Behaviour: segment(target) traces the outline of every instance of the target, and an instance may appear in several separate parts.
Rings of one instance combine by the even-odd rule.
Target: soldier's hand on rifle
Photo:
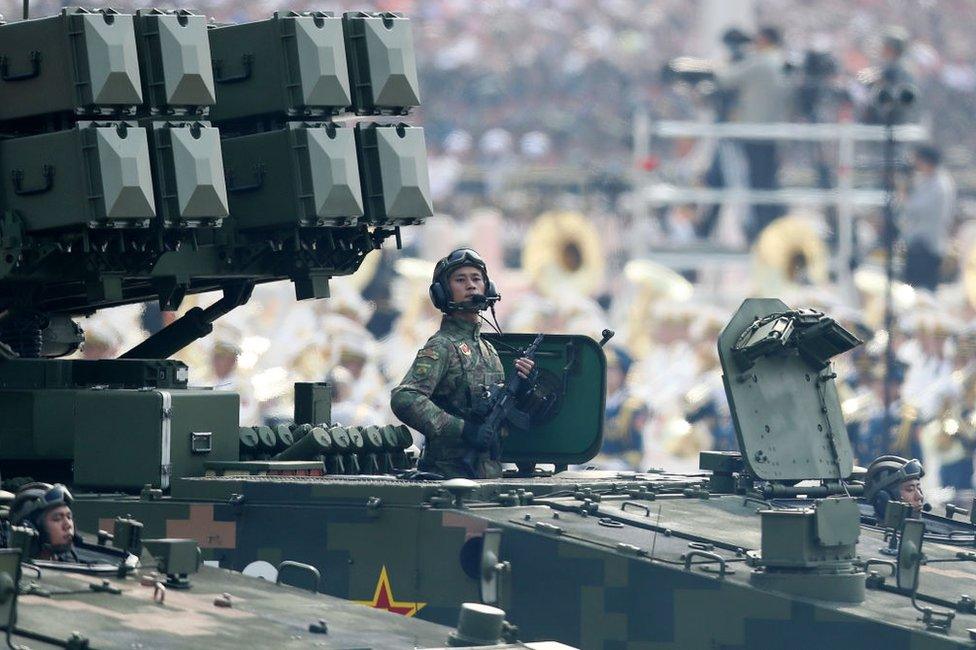
[[[465,420],[462,432],[462,438],[467,445],[473,449],[480,451],[486,451],[490,448],[493,437],[491,429],[482,422],[471,420]]]
[[[518,373],[523,379],[528,379],[533,370],[535,365],[534,360],[523,357],[518,359],[514,363],[515,367]]]

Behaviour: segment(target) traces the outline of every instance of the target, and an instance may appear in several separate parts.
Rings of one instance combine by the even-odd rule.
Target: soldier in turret
[[[504,372],[497,351],[489,342],[481,338],[481,311],[500,299],[495,286],[489,279],[485,262],[474,250],[463,248],[454,251],[436,263],[429,291],[431,302],[444,314],[440,328],[418,353],[405,377],[392,391],[391,408],[398,418],[427,438],[419,469],[448,477],[493,478],[501,476],[501,462],[491,458],[488,450],[477,448],[477,434],[480,424],[477,401],[483,387],[504,381]],[[522,377],[528,377],[535,365],[530,359],[516,359],[515,368]],[[473,474],[464,459],[472,449],[478,451]]]
[[[873,506],[876,517],[880,520],[884,518],[885,509],[889,501],[897,501],[905,503],[913,508],[913,516],[918,517],[925,506],[920,480],[924,475],[924,470],[917,459],[909,460],[899,456],[883,455],[874,460],[868,468],[865,482],[864,499]]]
[[[75,533],[73,516],[70,506],[74,498],[63,484],[28,483],[19,489],[10,509],[10,524],[17,526],[27,526],[37,531],[38,535],[36,548],[31,549],[31,557],[39,559],[72,562],[79,561],[74,549]]]

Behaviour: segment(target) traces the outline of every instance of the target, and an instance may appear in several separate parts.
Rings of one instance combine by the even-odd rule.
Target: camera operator
[[[728,141],[719,144],[715,150],[710,164],[703,177],[705,187],[719,189],[732,185],[739,187],[745,185],[745,172],[741,154],[734,142]],[[729,64],[738,63],[746,57],[748,45],[752,42],[752,38],[737,28],[731,28],[723,34],[722,41],[729,53]],[[715,109],[715,121],[720,123],[729,121],[730,115],[737,99],[737,91],[716,89],[712,92]],[[718,223],[721,207],[720,203],[707,206],[695,224],[695,234],[704,240],[710,237]],[[707,71],[707,76],[701,79],[714,83],[714,62],[701,62],[702,69]],[[685,61],[693,61],[686,57]]]
[[[751,50],[739,61],[733,62],[715,71],[715,82],[723,91],[735,91],[735,99],[730,112],[730,121],[744,123],[772,123],[786,121],[790,102],[784,59],[781,50],[781,37],[778,29],[768,26],[760,28],[753,40]],[[741,147],[748,169],[749,188],[771,191],[779,187],[777,177],[779,164],[776,143],[768,139],[742,140]],[[782,213],[784,209],[779,205],[758,205],[753,208],[752,220],[746,225],[746,237],[750,244],[755,241],[762,229]]]
[[[915,115],[909,110],[897,111],[889,115],[883,114],[879,109],[878,103],[874,99],[883,88],[894,89],[913,86],[914,78],[906,64],[904,55],[907,51],[910,41],[907,31],[897,26],[889,26],[883,30],[879,65],[859,72],[858,77],[869,89],[873,100],[868,105],[864,113],[864,122],[871,124],[884,124],[887,118],[896,124],[912,122]]]

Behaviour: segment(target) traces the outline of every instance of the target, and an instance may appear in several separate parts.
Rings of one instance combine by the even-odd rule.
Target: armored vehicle
[[[109,531],[118,519],[139,519],[148,537],[195,539],[206,562],[278,579],[301,565],[313,588],[357,603],[445,625],[500,605],[525,639],[550,638],[585,648],[714,647],[970,647],[976,604],[965,585],[974,576],[973,523],[890,507],[880,518],[862,503],[829,360],[859,342],[823,313],[791,309],[777,300],[747,300],[717,341],[740,453],[702,453],[699,473],[572,471],[601,448],[606,361],[599,343],[582,336],[546,336],[536,354],[540,379],[521,400],[500,454],[518,470],[487,481],[445,480],[413,471],[405,428],[333,425],[327,384],[296,384],[294,423],[273,428],[239,422],[236,394],[187,387],[187,366],[167,357],[211,331],[215,320],[246,301],[257,283],[290,279],[298,299],[327,298],[329,278],[354,272],[365,256],[431,214],[422,129],[400,121],[420,101],[408,19],[395,13],[280,13],[252,24],[208,27],[205,18],[186,11],[126,13],[67,9],[57,16],[0,25],[0,453],[3,475],[70,482],[80,529]],[[189,294],[221,290],[223,297],[188,314],[113,360],[64,359],[85,339],[74,318],[106,307],[153,300],[172,310]],[[289,622],[312,613],[273,588],[205,568],[185,609],[209,607],[209,596],[239,584],[245,625],[278,617]],[[85,592],[90,600],[132,603],[133,626],[162,626],[159,617],[137,603],[148,593],[95,582],[93,589],[44,569],[49,592]],[[74,597],[33,603],[63,641],[72,617],[102,606]],[[532,335],[512,333],[496,340],[507,368]],[[329,605],[368,627],[367,611]],[[200,625],[229,626],[229,618],[209,615]],[[422,624],[413,627],[420,645],[432,642]],[[26,613],[18,630],[36,629]],[[107,606],[108,618],[130,616]]]
[[[853,336],[819,312],[791,309],[777,300],[748,300],[720,335],[719,350],[742,453],[703,452],[699,474],[601,472],[590,470],[528,473],[528,456],[517,457],[524,470],[492,481],[432,480],[407,474],[337,474],[332,452],[311,461],[258,461],[211,464],[205,476],[177,478],[167,494],[149,485],[137,495],[92,494],[79,496],[75,508],[83,524],[105,528],[118,516],[130,514],[146,522],[147,534],[199,539],[205,557],[231,568],[270,575],[298,560],[321,571],[323,591],[366,605],[444,623],[457,616],[458,604],[472,599],[505,608],[524,639],[553,638],[585,648],[629,647],[969,647],[974,604],[961,579],[973,575],[973,524],[925,514],[920,519],[894,501],[883,521],[855,499],[864,488],[853,476],[851,446],[846,436],[829,359],[859,344]],[[541,462],[545,453],[536,448],[532,458]],[[365,446],[356,454],[367,467]],[[591,341],[592,357],[598,359],[599,346]],[[572,440],[574,425],[562,423]],[[554,351],[557,368],[566,360]]]
[[[4,531],[12,546],[0,550],[0,624],[11,647],[26,647],[13,642],[26,642],[36,647],[99,648],[187,648],[292,647],[348,648],[353,647],[416,649],[450,646],[561,649],[570,647],[556,643],[521,644],[513,640],[517,630],[504,620],[504,611],[477,603],[463,606],[457,629],[365,608],[316,592],[316,569],[299,563],[286,563],[275,583],[200,564],[199,548],[192,539],[141,539],[142,524],[130,519],[114,521],[114,536],[101,532],[98,541],[77,537],[73,562],[36,559],[29,551],[34,530],[5,526]],[[301,588],[288,585],[305,582]],[[111,537],[112,546],[103,544]]]

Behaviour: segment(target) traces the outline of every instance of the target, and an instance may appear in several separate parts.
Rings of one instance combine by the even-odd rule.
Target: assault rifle
[[[538,372],[534,370],[529,378],[523,378],[515,369],[512,374],[501,388],[492,391],[492,387],[485,387],[486,394],[481,412],[485,413],[484,418],[478,429],[471,448],[464,457],[464,464],[470,475],[476,476],[476,465],[478,452],[488,450],[492,459],[497,460],[501,454],[501,446],[500,429],[507,420],[518,426],[527,426],[527,422],[513,421],[513,417],[520,412],[516,408],[516,402],[527,390],[532,388],[538,379]],[[540,333],[518,358],[526,358],[534,361],[535,354],[544,337]]]

